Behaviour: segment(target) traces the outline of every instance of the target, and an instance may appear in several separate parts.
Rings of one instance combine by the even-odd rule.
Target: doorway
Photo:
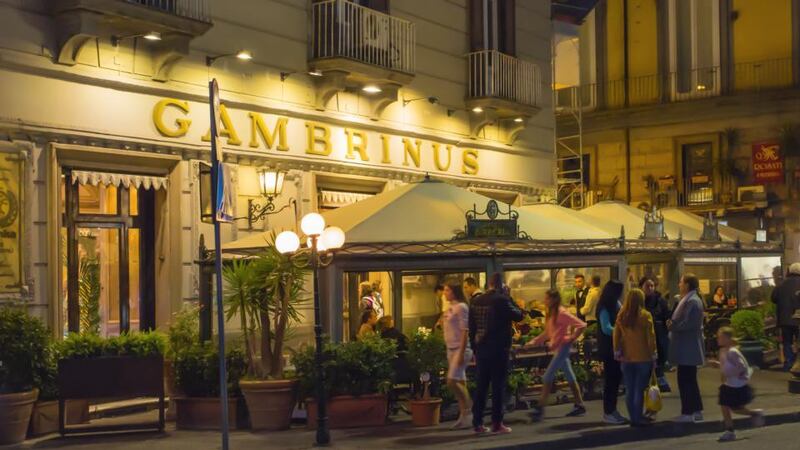
[[[71,332],[92,333],[104,336],[116,335],[134,330],[151,330],[155,328],[155,230],[154,221],[155,189],[135,186],[129,183],[84,183],[73,179],[71,168],[64,168],[62,180],[62,295],[66,318],[65,329]]]

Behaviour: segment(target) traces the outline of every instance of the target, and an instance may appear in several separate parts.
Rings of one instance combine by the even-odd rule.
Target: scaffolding
[[[588,187],[584,182],[584,160],[582,130],[582,116],[583,106],[580,86],[574,86],[556,89],[556,66],[555,62],[557,47],[556,36],[552,39],[553,101],[555,115],[554,136],[554,148],[556,164],[556,198],[559,205],[576,209],[580,209],[586,206],[586,191]]]

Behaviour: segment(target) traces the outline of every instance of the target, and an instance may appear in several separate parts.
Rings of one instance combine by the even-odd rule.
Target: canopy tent
[[[645,220],[644,220],[646,212],[642,210],[631,206],[622,202],[614,201],[603,201],[580,211],[580,214],[597,221],[598,226],[608,226],[607,223],[612,221],[617,228],[624,225],[625,231],[626,239],[638,239],[644,229]],[[702,233],[702,227],[698,229],[667,220],[665,216],[664,225],[664,230],[669,240],[677,240],[680,234],[684,240],[691,240],[695,241],[699,240]]]
[[[673,222],[685,227],[695,229],[702,233],[704,222],[704,217],[674,207],[672,208],[664,208],[661,211],[666,221]],[[722,224],[718,226],[720,235],[724,241],[731,241],[752,242],[754,239],[754,235]]]
[[[522,206],[520,210],[551,218],[562,223],[573,223],[582,227],[586,233],[601,235],[606,239],[612,239],[619,238],[621,234],[621,228],[620,224],[609,220],[587,216],[576,210],[549,203],[538,204]]]
[[[428,180],[423,182],[407,184],[349,205],[323,213],[327,225],[340,227],[344,230],[348,244],[383,243],[444,242],[453,240],[457,233],[464,231],[466,223],[465,213],[474,209],[483,212],[490,198],[443,182]],[[596,227],[588,227],[586,221],[570,220],[535,210],[519,210],[518,226],[535,240],[574,240],[611,239],[619,237],[619,229],[611,235]],[[263,247],[267,241],[270,231],[253,235],[223,245],[223,251],[235,252]],[[507,211],[508,206],[502,203],[501,210]]]

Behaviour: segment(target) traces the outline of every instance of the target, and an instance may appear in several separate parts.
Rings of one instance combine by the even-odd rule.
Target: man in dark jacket
[[[800,263],[794,263],[790,265],[788,276],[773,291],[771,295],[771,300],[776,304],[777,308],[776,318],[778,327],[780,328],[781,334],[784,358],[784,370],[787,371],[791,368],[795,361],[796,355],[793,348],[794,343],[798,336],[798,325],[792,317],[800,305],[798,303],[798,293],[800,290]]]
[[[505,391],[509,367],[509,355],[513,334],[512,323],[523,320],[523,314],[504,290],[502,275],[496,272],[489,281],[489,290],[473,300],[469,313],[469,338],[476,356],[477,372],[477,386],[473,406],[473,425],[476,433],[483,433],[487,431],[483,424],[483,417],[487,399],[489,384],[492,384],[492,433],[508,433],[512,430],[503,424]]]
[[[574,280],[575,293],[573,301],[576,307],[576,314],[579,319],[585,321],[585,317],[580,313],[581,309],[585,306],[587,296],[589,292],[590,288],[586,284],[584,275],[579,273],[575,275]]]

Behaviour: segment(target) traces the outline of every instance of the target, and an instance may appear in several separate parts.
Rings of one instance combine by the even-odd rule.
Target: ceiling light
[[[699,91],[703,91],[707,89],[706,85],[700,84],[695,88]]]
[[[477,113],[481,113],[483,112],[483,108],[479,107],[474,107],[472,110],[472,112]]]
[[[362,88],[364,92],[372,94],[382,92],[381,88],[375,85],[367,85]]]
[[[252,60],[253,57],[251,52],[248,50],[240,50],[236,55],[237,58],[241,60],[246,60],[244,61]]]
[[[514,122],[519,123],[521,123],[525,120],[521,117],[518,117],[514,119]]]
[[[162,40],[162,37],[160,32],[152,31],[143,36],[144,39],[152,41],[158,41]]]
[[[308,71],[308,74],[311,76],[319,77],[323,76],[323,72],[317,69],[312,69]]]

